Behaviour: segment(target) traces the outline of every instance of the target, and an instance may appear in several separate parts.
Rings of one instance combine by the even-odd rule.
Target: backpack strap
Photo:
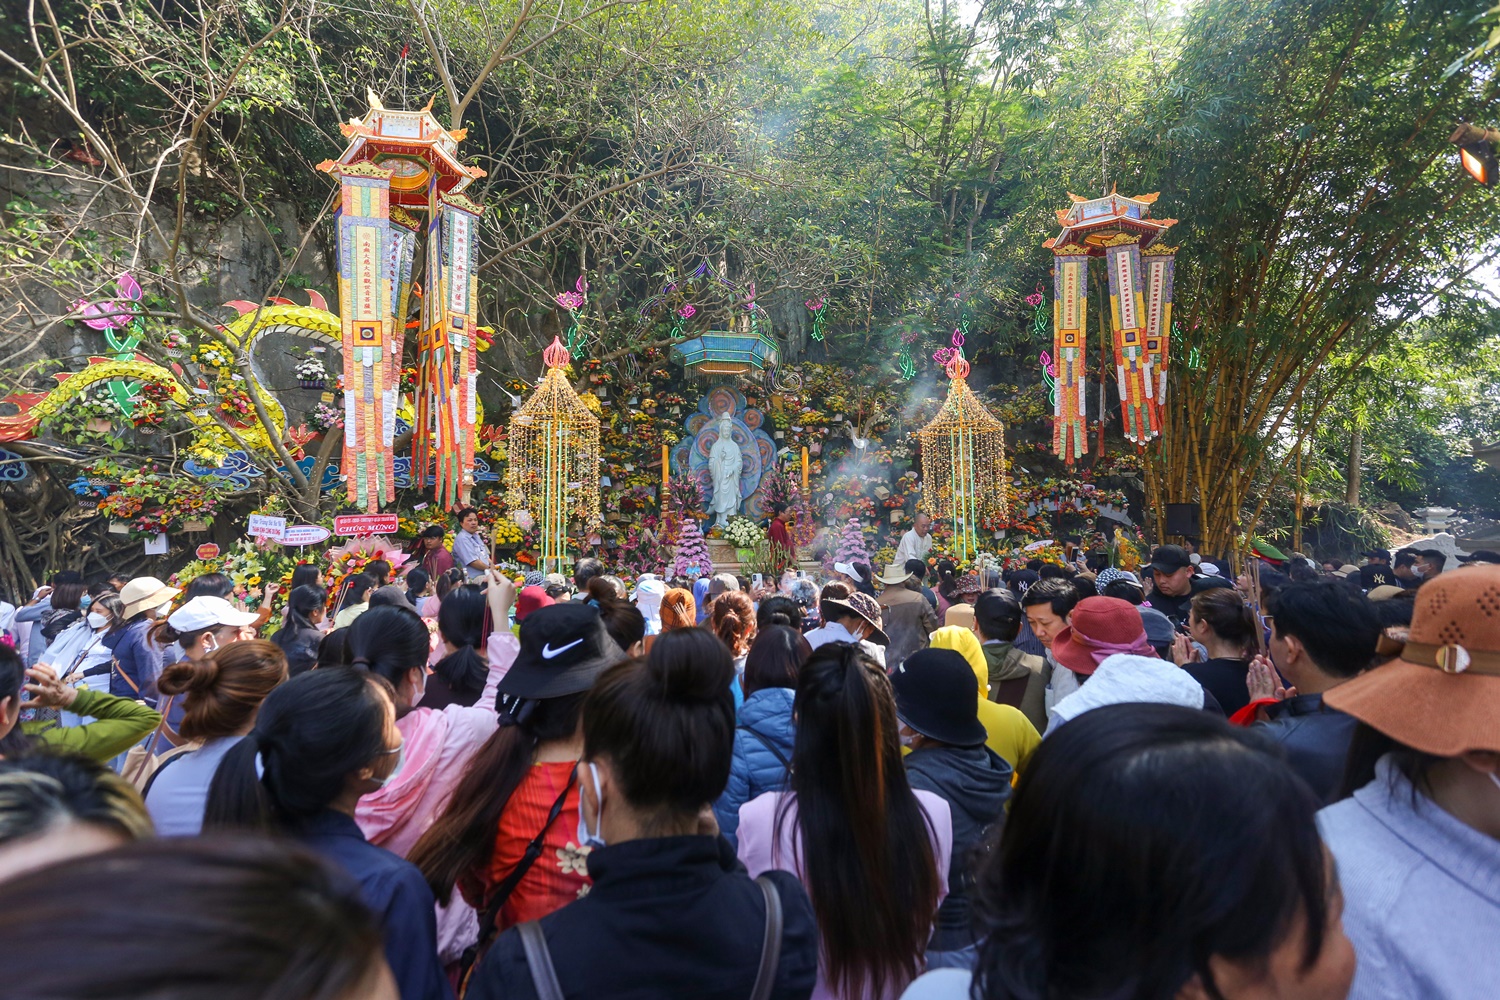
[[[787,771],[791,771],[791,765],[789,760],[773,740],[756,730],[748,726],[737,726],[738,730],[749,734],[761,743],[764,747],[770,751]]]
[[[537,921],[529,921],[519,925],[518,929],[534,988],[540,1000],[565,1000],[550,954],[544,934]]]
[[[765,934],[757,978],[751,994],[751,1000],[769,1000],[776,980],[782,943],[784,917],[781,898],[774,884],[767,875],[762,875],[755,880],[764,895],[766,910]]]

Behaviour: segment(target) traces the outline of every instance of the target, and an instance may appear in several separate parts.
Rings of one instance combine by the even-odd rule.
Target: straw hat
[[[120,599],[123,605],[122,614],[126,621],[145,610],[158,607],[176,598],[183,591],[166,585],[156,577],[143,577],[130,580],[121,590]]]
[[[888,564],[884,574],[876,578],[880,583],[887,586],[901,586],[911,579],[912,574],[906,570],[903,563],[893,563]]]
[[[1417,594],[1409,637],[1399,658],[1327,691],[1324,703],[1361,721],[1402,744],[1428,754],[1450,758],[1471,750],[1500,752],[1500,566],[1486,565],[1440,575],[1424,584]]]

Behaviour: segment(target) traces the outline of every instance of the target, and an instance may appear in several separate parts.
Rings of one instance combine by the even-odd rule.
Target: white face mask
[[[384,788],[400,774],[404,767],[405,758],[404,741],[393,751],[387,751],[387,753],[395,753],[397,756],[396,762],[392,770],[386,777],[373,779],[379,788]]]
[[[602,801],[596,765],[590,761],[586,765],[589,770],[592,780],[596,807],[595,828],[591,833],[586,823],[580,795],[580,803],[577,833],[577,843],[579,847],[600,848],[606,846],[602,834]]]
[[[96,612],[90,612],[87,616],[87,622],[90,627],[97,630],[108,625],[111,620],[109,615]]]
[[[1500,776],[1492,772],[1486,776],[1500,789]]]
[[[410,705],[414,708],[418,705],[424,696],[427,677],[427,671],[422,668],[418,668],[415,672],[420,676],[420,683],[412,685],[412,694],[410,700]]]

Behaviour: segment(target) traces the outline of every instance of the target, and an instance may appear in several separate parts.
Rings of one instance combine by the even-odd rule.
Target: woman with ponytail
[[[920,971],[938,906],[947,892],[952,836],[950,808],[945,800],[931,792],[911,790],[903,765],[894,697],[886,673],[857,646],[834,642],[816,649],[798,674],[794,708],[797,726],[788,791],[762,795],[740,808],[738,855],[752,875],[775,868],[797,873],[812,900],[822,944],[815,998],[853,1000],[896,998]]]
[[[367,610],[348,630],[347,655],[355,667],[382,676],[395,692],[396,725],[405,742],[404,765],[399,775],[380,788],[360,798],[354,816],[368,841],[408,858],[415,844],[430,829],[476,754],[498,727],[493,707],[469,707],[451,702],[441,709],[426,707],[424,696],[439,679],[427,671],[429,633],[425,622],[409,609],[387,605]],[[472,910],[460,901],[439,915],[439,953],[445,961],[457,959],[478,936],[477,922]]]
[[[793,875],[770,871],[758,886],[742,869],[718,832],[708,805],[720,795],[728,779],[735,719],[728,688],[733,669],[727,649],[705,629],[689,628],[659,634],[649,657],[626,660],[601,674],[583,700],[577,838],[568,853],[576,867],[586,866],[594,881],[590,892],[529,926],[504,932],[477,968],[468,996],[474,1000],[519,1000],[536,996],[532,976],[550,965],[562,996],[571,1000],[650,996],[663,998],[740,997],[806,998],[815,981],[817,964],[816,928],[806,893]],[[523,625],[523,657],[526,627],[551,607],[531,615]],[[531,949],[521,935],[534,931]]]
[[[205,812],[205,830],[240,828],[289,835],[350,874],[359,883],[363,900],[382,927],[385,953],[403,1000],[447,1000],[453,993],[438,961],[433,896],[416,868],[396,855],[367,841],[353,817],[360,798],[386,786],[402,771],[405,746],[396,722],[395,696],[389,683],[374,672],[335,667],[311,670],[280,685],[267,696],[249,733],[226,753],[213,779]]]
[[[316,666],[319,651],[324,634],[320,627],[325,622],[327,591],[320,586],[305,584],[292,589],[289,595],[283,626],[270,638],[286,655],[289,673],[295,676]]]
[[[579,896],[590,884],[574,836],[578,815],[578,791],[573,772],[583,746],[578,722],[584,694],[603,668],[624,658],[606,631],[597,609],[582,602],[564,602],[532,610],[520,624],[520,652],[499,685],[498,726],[475,754],[457,782],[444,810],[409,853],[440,901],[448,903],[456,886],[479,914],[476,953],[481,953],[495,933],[515,924],[543,916]]]
[[[209,788],[221,760],[251,730],[262,702],[288,675],[287,660],[279,647],[266,640],[246,640],[227,645],[196,659],[183,660],[166,668],[157,681],[162,694],[181,697],[183,712],[178,730],[183,739],[200,743],[197,749],[166,757],[151,776],[142,792],[159,834],[166,836],[191,836],[200,833]]]
[[[437,617],[442,656],[433,667],[421,705],[425,708],[442,709],[451,705],[472,706],[479,702],[488,678],[489,665],[483,652],[486,595],[480,587],[467,585],[454,588],[442,599]]]

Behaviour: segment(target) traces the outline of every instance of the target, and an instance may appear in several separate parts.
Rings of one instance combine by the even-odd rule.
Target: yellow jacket
[[[1013,706],[988,701],[988,665],[979,641],[971,630],[956,626],[945,626],[932,633],[930,643],[932,648],[953,650],[963,656],[975,673],[977,682],[978,716],[988,735],[986,745],[1004,759],[1019,773],[1030,754],[1041,742],[1041,735],[1022,712]]]

